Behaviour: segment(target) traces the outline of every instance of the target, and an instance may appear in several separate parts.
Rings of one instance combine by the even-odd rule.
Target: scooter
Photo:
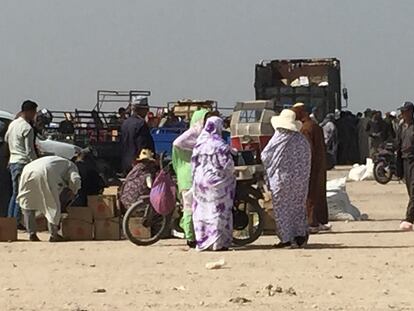
[[[394,176],[397,176],[397,156],[395,148],[393,143],[388,143],[380,149],[374,158],[374,177],[377,182],[381,184],[386,184],[392,180]]]

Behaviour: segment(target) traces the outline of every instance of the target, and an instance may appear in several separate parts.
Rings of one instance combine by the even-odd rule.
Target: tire
[[[393,174],[389,169],[387,173],[385,162],[378,162],[374,164],[374,177],[377,182],[384,185],[391,181],[393,176]]]
[[[146,246],[154,244],[162,238],[168,226],[169,221],[170,217],[160,215],[155,212],[148,200],[139,200],[130,207],[125,214],[123,220],[123,231],[126,238],[133,243],[140,246]],[[142,225],[151,231],[150,238],[139,238],[135,236],[131,231],[130,224],[133,218],[140,218],[144,219]]]
[[[244,229],[240,231],[235,229],[233,231],[233,244],[240,246],[244,246],[248,244],[252,243],[258,239],[262,234],[264,226],[264,215],[263,210],[260,206],[257,199],[250,197],[250,196],[242,201],[238,202],[238,206],[233,207],[240,210],[240,206],[241,204],[248,208],[248,214],[252,215],[256,214],[256,222],[254,226],[254,231],[248,233],[248,236],[244,237],[240,237],[243,232],[245,232],[248,227],[250,227],[250,224]],[[245,208],[243,211],[245,212]]]

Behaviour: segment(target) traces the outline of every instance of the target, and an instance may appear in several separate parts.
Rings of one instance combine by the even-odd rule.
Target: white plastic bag
[[[372,159],[368,158],[367,158],[365,167],[366,167],[365,173],[363,175],[361,179],[362,180],[374,180],[374,164]]]
[[[359,165],[357,164],[353,166],[348,175],[348,180],[353,181],[361,181],[362,179],[362,178],[366,172],[367,169],[365,165]]]

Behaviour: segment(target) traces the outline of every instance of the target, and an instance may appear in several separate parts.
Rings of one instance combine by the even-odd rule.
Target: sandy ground
[[[21,242],[0,244],[0,310],[216,310],[414,310],[414,285],[412,281],[414,262],[414,233],[402,233],[397,230],[400,219],[404,213],[407,199],[404,186],[395,182],[383,187],[373,182],[348,183],[347,189],[353,203],[370,216],[371,221],[347,223],[335,222],[333,232],[312,236],[308,250],[278,250],[269,248],[276,240],[271,236],[262,237],[255,244],[245,248],[225,253],[200,253],[185,250],[181,240],[164,240],[151,247],[137,247],[127,241],[111,242],[77,242],[58,244]],[[218,270],[206,270],[205,264],[222,258],[226,260],[226,268]],[[46,241],[48,236],[42,233],[41,238]],[[340,171],[333,174],[338,176],[346,173]]]

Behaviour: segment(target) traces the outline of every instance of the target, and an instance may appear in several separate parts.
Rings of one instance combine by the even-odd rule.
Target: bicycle
[[[125,237],[133,243],[140,246],[146,246],[151,245],[157,242],[162,238],[168,235],[168,230],[171,226],[178,231],[182,231],[179,227],[179,220],[181,212],[181,203],[178,199],[175,211],[166,216],[159,215],[150,204],[149,195],[139,197],[141,198],[129,208],[125,214],[123,220],[123,230]],[[237,178],[235,205],[233,207],[233,243],[237,246],[243,246],[253,242],[259,238],[263,232],[264,218],[263,211],[258,202],[259,199],[263,198],[261,191],[253,186],[258,182],[257,178],[254,173],[250,178]],[[168,172],[172,173],[172,167],[171,162],[165,165],[163,156],[161,156],[160,163],[160,167]],[[134,232],[134,226],[138,221],[141,228],[145,228],[147,235],[141,233],[143,232]],[[247,171],[248,167],[236,167],[236,172]]]

